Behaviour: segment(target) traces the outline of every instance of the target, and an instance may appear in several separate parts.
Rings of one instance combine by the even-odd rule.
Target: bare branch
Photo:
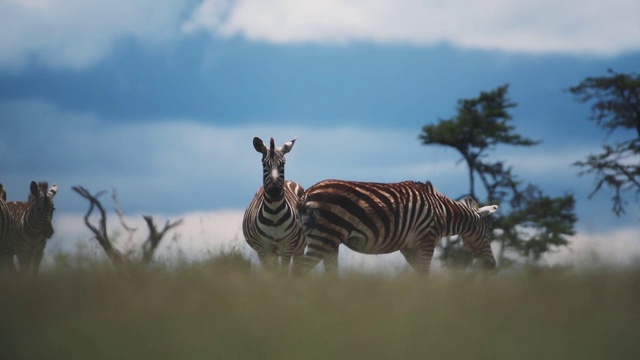
[[[138,229],[128,226],[125,222],[124,213],[121,208],[120,205],[118,198],[116,189],[113,189],[112,193],[112,197],[115,205],[115,210],[120,220],[121,224],[126,231],[130,232],[134,232]]]
[[[122,227],[126,230],[128,234],[128,238],[126,243],[127,245],[126,247],[130,249],[133,242],[133,238],[137,229],[126,224],[124,213],[121,208],[115,187],[112,192],[112,198],[114,202],[116,214],[118,215]]]
[[[158,231],[155,225],[151,216],[145,215],[143,217],[147,224],[149,229],[149,235],[147,239],[143,245],[143,251],[142,262],[147,265],[151,260],[157,247],[164,236],[166,232],[173,228],[182,224],[183,218],[171,223],[168,219],[161,231]]]
[[[101,246],[113,264],[117,266],[121,265],[123,262],[123,255],[115,248],[113,246],[107,235],[106,218],[106,213],[101,203],[97,198],[107,192],[105,191],[101,191],[92,196],[88,190],[81,186],[74,186],[72,189],[90,202],[90,206],[84,218],[85,225],[93,232],[95,238]],[[100,212],[99,228],[92,224],[89,218],[96,206]]]

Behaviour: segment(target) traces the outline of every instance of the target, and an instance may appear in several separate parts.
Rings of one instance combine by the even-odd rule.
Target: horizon
[[[287,158],[287,178],[307,187],[328,178],[385,182],[430,180],[444,195],[454,198],[468,192],[467,172],[455,151],[421,144],[418,139],[422,126],[455,116],[457,102],[509,83],[508,98],[518,106],[510,110],[516,133],[543,143],[527,149],[498,147],[489,157],[506,161],[520,179],[540,185],[546,196],[575,195],[578,238],[601,239],[626,233],[630,253],[636,252],[640,240],[638,199],[630,195],[625,214],[617,218],[611,210],[611,194],[606,189],[587,199],[595,185],[593,177],[580,175],[573,163],[600,149],[605,143],[628,136],[622,132],[606,133],[589,120],[589,105],[577,102],[566,90],[588,77],[605,76],[608,69],[637,75],[640,58],[640,2],[619,0],[609,3],[569,0],[531,4],[494,0],[448,3],[408,0],[355,3],[339,0],[324,2],[281,0],[211,0],[156,2],[145,0],[133,2],[56,0],[40,3],[13,2],[0,4],[0,19],[9,30],[0,35],[0,182],[6,187],[8,200],[25,200],[32,180],[59,184],[56,217],[82,216],[88,204],[70,189],[79,184],[94,192],[116,189],[124,212],[176,218],[191,213],[242,213],[261,184],[260,158],[251,145],[252,137],[275,138],[278,145],[297,137],[297,142]]]

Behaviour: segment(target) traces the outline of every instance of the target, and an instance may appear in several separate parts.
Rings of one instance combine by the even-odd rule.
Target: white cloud
[[[169,231],[165,236],[156,252],[155,260],[170,262],[182,259],[192,261],[202,260],[221,253],[231,251],[241,251],[248,259],[252,256],[250,248],[245,244],[241,229],[243,211],[227,210],[212,212],[192,212],[169,217],[157,214],[152,215],[157,229],[161,230],[167,221],[173,222],[182,219],[182,224]],[[79,253],[89,257],[104,258],[104,253],[90,231],[84,223],[84,214],[70,213],[62,213],[54,215],[54,226],[55,232],[47,247],[47,262],[51,263],[54,257],[60,254],[74,255]],[[116,248],[123,253],[131,253],[135,256],[140,256],[141,246],[149,234],[148,227],[141,214],[125,216],[125,224],[136,230],[131,234],[127,233],[115,212],[107,212],[107,233]],[[90,218],[91,223],[98,227],[99,221],[99,215],[97,209]],[[111,208],[111,199],[105,195],[101,200],[105,208]]]
[[[250,40],[279,44],[298,43],[318,43],[341,44],[357,41],[384,43],[408,43],[424,47],[445,43],[465,48],[532,53],[581,53],[610,55],[640,49],[640,27],[636,21],[640,3],[634,0],[617,0],[606,2],[595,0],[580,1],[576,0],[530,2],[502,0],[463,1],[383,0],[203,0],[194,2],[187,0],[166,1],[86,0],[7,0],[0,2],[0,24],[4,25],[0,37],[0,67],[6,69],[21,69],[32,63],[58,68],[83,68],[94,64],[109,56],[120,40],[133,39],[143,46],[163,46],[184,34],[203,30],[222,37],[242,36]]]
[[[0,34],[0,67],[12,68],[20,68],[33,61],[55,67],[83,67],[91,65],[102,59],[112,51],[117,41],[127,38],[132,38],[147,44],[161,43],[178,34],[179,23],[187,1],[160,1],[147,0],[137,1],[115,0],[9,0],[0,2],[0,20],[3,30]]]
[[[275,43],[345,43],[353,41],[370,41],[384,43],[407,43],[419,45],[435,45],[443,42],[466,48],[532,53],[570,53],[615,54],[640,48],[640,27],[636,19],[640,11],[640,2],[633,0],[619,0],[608,2],[593,0],[536,1],[532,2],[501,0],[468,1],[378,0],[331,0],[325,1],[303,0],[204,0],[183,27],[186,32],[205,30],[224,37],[242,36],[251,40]]]
[[[43,101],[0,101],[0,121],[4,124],[0,137],[0,166],[3,170],[2,182],[7,187],[9,200],[19,200],[26,197],[30,180],[47,180],[58,183],[61,188],[56,204],[63,211],[85,211],[85,201],[70,190],[70,186],[81,185],[92,191],[118,189],[124,210],[173,214],[190,211],[228,208],[243,209],[261,184],[260,155],[252,148],[252,137],[259,136],[266,140],[273,135],[278,145],[297,137],[297,142],[287,157],[287,178],[298,182],[306,188],[326,178],[387,182],[409,180],[432,181],[440,191],[454,198],[468,191],[467,171],[463,164],[457,164],[459,157],[456,152],[421,145],[415,131],[361,126],[324,127],[304,127],[253,125],[222,127],[192,120],[170,119],[152,121],[112,122],[88,113],[67,112]],[[575,169],[569,166],[571,159],[579,159],[585,152],[581,149],[546,149],[542,146],[518,152],[507,149],[496,154],[498,158],[505,157],[516,173],[525,180],[544,185],[543,189],[558,193],[570,190],[587,197],[592,181],[589,177],[577,178]],[[604,196],[593,201],[579,203],[578,214],[598,214],[595,223],[605,223],[596,207],[609,202]]]
[[[379,128],[352,127],[328,128],[312,128],[262,125],[231,127],[221,127],[191,120],[169,119],[163,121],[114,123],[85,113],[64,112],[50,104],[38,101],[0,102],[0,121],[7,124],[0,136],[0,148],[8,151],[0,153],[0,166],[5,170],[3,180],[10,200],[20,199],[27,195],[29,181],[42,178],[60,184],[62,188],[58,201],[61,209],[82,211],[84,204],[68,187],[81,184],[91,191],[117,188],[124,208],[140,211],[182,212],[192,210],[218,209],[222,206],[244,208],[262,182],[260,156],[252,147],[252,137],[259,136],[266,140],[272,135],[279,145],[297,136],[298,140],[287,158],[287,178],[299,182],[305,187],[327,178],[337,178],[386,182],[408,180],[431,180],[441,186],[443,192],[457,193],[465,190],[463,168],[455,165],[456,155],[428,151],[421,145],[414,132]]]
[[[609,232],[597,233],[579,233],[572,237],[570,245],[553,254],[548,254],[545,258],[548,263],[552,265],[571,265],[581,268],[593,267],[595,265],[629,265],[640,262],[640,229],[631,227],[620,228]]]

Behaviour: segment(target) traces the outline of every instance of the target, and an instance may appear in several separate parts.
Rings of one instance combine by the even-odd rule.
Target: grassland
[[[393,277],[377,275],[313,276],[298,278],[265,274],[250,269],[247,263],[237,257],[227,256],[196,264],[186,264],[170,268],[162,266],[119,272],[104,264],[93,263],[79,267],[55,267],[35,277],[1,275],[0,359],[347,359],[399,359],[422,358],[477,359],[629,359],[640,357],[640,268],[617,269],[601,268],[583,272],[543,270],[515,274],[486,276],[467,273],[435,273],[427,278],[408,273]]]

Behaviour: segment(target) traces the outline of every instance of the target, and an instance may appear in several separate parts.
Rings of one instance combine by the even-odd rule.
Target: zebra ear
[[[35,197],[35,198],[39,198],[41,194],[38,185],[35,181],[32,181],[30,185],[30,191],[31,195]]]
[[[6,191],[3,185],[0,182],[0,196],[2,199],[2,200],[6,202]]]
[[[298,138],[295,138],[290,141],[285,143],[282,147],[282,150],[283,154],[287,154],[292,148],[294,144],[297,139]]]
[[[49,197],[52,198],[55,196],[58,190],[58,188],[57,184],[54,184],[51,188],[48,193]]]
[[[267,153],[267,149],[262,140],[258,137],[254,137],[253,141],[253,145],[256,151],[262,153],[264,157]]]
[[[479,212],[480,217],[485,217],[490,215],[495,212],[498,208],[498,205],[488,205],[490,206],[485,206],[478,209],[478,214]]]

